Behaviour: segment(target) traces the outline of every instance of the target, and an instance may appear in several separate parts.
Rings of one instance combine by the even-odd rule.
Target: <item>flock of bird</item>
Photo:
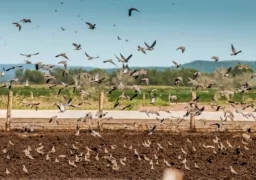
[[[121,76],[119,79],[119,83],[111,86],[109,92],[106,94],[110,94],[114,91],[118,90],[122,92],[113,105],[113,110],[122,105],[122,100],[123,100],[132,102],[127,105],[120,107],[120,110],[124,110],[132,108],[134,104],[132,101],[134,99],[143,92],[149,93],[150,100],[150,104],[154,104],[158,96],[157,89],[154,89],[149,91],[145,90],[141,84],[146,85],[150,85],[150,79],[146,77],[148,72],[144,69],[136,69],[132,71],[129,66],[129,62],[133,55],[131,54],[125,57],[121,52],[120,57],[115,54],[117,61],[116,63],[113,59],[104,60],[103,63],[112,63],[118,70],[118,66],[117,62],[121,64],[120,72]],[[92,96],[86,89],[86,85],[82,82],[87,81],[92,86],[101,84],[107,79],[99,72],[92,74],[85,72],[78,74],[77,78],[75,78],[69,74],[68,63],[71,62],[67,54],[63,52],[56,55],[55,57],[62,59],[57,63],[63,66],[62,77],[71,77],[74,81],[71,83],[67,83],[59,80],[53,75],[52,71],[55,66],[54,64],[46,64],[42,62],[31,62],[30,57],[39,55],[39,52],[35,53],[29,54],[19,54],[26,57],[25,63],[34,65],[36,70],[41,70],[45,77],[45,83],[49,85],[49,89],[56,87],[60,87],[58,91],[58,96],[64,90],[69,87],[73,87],[73,92],[78,91],[83,96]],[[206,81],[200,84],[198,80],[202,73],[198,72],[194,72],[189,79],[188,83],[194,85],[196,89],[200,88],[205,89],[218,86],[218,82],[210,82]],[[60,113],[65,112],[65,108],[75,108],[89,102],[80,101],[77,105],[72,103],[72,97],[63,96],[64,98],[64,103],[62,100],[56,103],[56,107],[60,110]],[[198,104],[199,97],[193,97],[192,100],[187,107],[187,113],[183,116],[185,117],[192,113],[199,115],[206,109],[203,107],[199,108],[197,102]],[[134,94],[131,96],[127,95],[126,90],[131,88],[125,85],[121,79],[125,76],[133,77],[138,83],[133,85]],[[150,44],[144,41],[145,47],[139,46],[137,50],[145,54],[155,49],[157,45],[157,41],[156,40]],[[234,102],[229,97],[233,92],[229,90],[221,92],[228,100],[236,109],[236,112],[242,113],[245,108],[239,109],[234,106],[240,103]],[[224,114],[224,118],[229,117],[234,117],[234,115],[227,116],[227,113],[224,106],[218,105],[216,99],[212,99],[211,107],[216,108],[216,112],[223,108]],[[241,85],[241,89],[237,90],[236,93],[244,93],[247,91],[253,89],[251,83],[247,81]],[[21,31],[23,24],[32,23],[32,19],[24,18],[17,22],[12,23]],[[0,87],[11,89],[13,84],[19,82],[19,78],[13,78]],[[40,106],[40,102],[29,101],[31,102],[22,102],[26,106],[35,107],[36,111]],[[217,75],[224,81],[228,77],[233,68],[229,67],[226,72]],[[128,17],[132,18],[133,13],[144,13],[133,7],[128,9]],[[231,46],[231,56],[235,56],[243,52],[241,50],[237,51],[232,43]],[[89,22],[85,22],[89,30],[95,31],[97,29],[95,23]],[[179,98],[174,94],[169,94],[168,99],[169,103],[173,101],[177,103]],[[6,71],[7,72],[23,66],[12,66],[14,67],[4,68],[0,75],[4,76]],[[177,86],[183,83],[183,77],[180,76],[175,78],[174,85]],[[72,43],[75,51],[82,51],[82,45],[77,43]],[[88,60],[98,59],[100,56],[92,56],[85,52],[84,53]],[[182,53],[186,53],[186,47],[182,45],[183,46],[178,46],[176,50]],[[248,66],[242,64],[238,64],[239,70],[248,69]],[[248,104],[241,102],[240,104],[244,107],[255,107],[251,104]],[[180,68],[182,65],[175,61],[172,61],[176,68]],[[217,62],[219,61],[219,57],[215,55],[210,58]],[[147,115],[153,110],[146,110]],[[116,40],[122,40],[118,35]],[[251,79],[256,75],[253,73]],[[245,118],[251,115],[244,115]],[[26,86],[29,85],[27,79]],[[102,110],[99,114],[104,114]],[[66,28],[61,27],[62,31]],[[56,119],[55,115],[52,119]],[[62,1],[61,4],[65,4]],[[154,112],[156,115],[158,112]]]
[[[165,146],[158,143],[153,143],[149,140],[139,143],[138,147],[124,145],[120,147],[110,143],[95,130],[89,128],[88,132],[93,136],[101,139],[104,145],[101,149],[92,149],[87,146],[85,151],[73,144],[70,148],[68,154],[57,154],[54,146],[49,150],[44,150],[44,145],[40,143],[38,148],[32,149],[29,145],[24,151],[25,156],[30,160],[35,160],[35,154],[39,154],[45,157],[45,161],[50,161],[53,163],[58,163],[65,160],[71,166],[75,168],[84,161],[86,162],[97,161],[103,165],[105,160],[107,166],[115,170],[126,167],[126,162],[134,158],[140,161],[147,161],[152,170],[161,163],[168,167],[172,165],[166,158],[160,158],[157,154],[158,151],[166,151],[174,145],[169,141]],[[90,96],[82,82],[85,80],[93,86],[102,84],[106,78],[99,72],[92,74],[84,72],[79,74],[76,79],[69,75],[68,64],[71,61],[66,53],[58,53],[55,57],[61,60],[57,63],[63,65],[62,76],[74,78],[73,82],[68,84],[59,80],[53,76],[52,71],[55,66],[54,64],[46,64],[42,62],[31,62],[30,57],[39,55],[39,52],[35,53],[29,54],[19,54],[26,57],[25,64],[34,64],[35,70],[41,70],[45,77],[45,82],[50,88],[59,87],[58,96],[64,90],[69,87],[73,87],[74,91],[78,91],[81,95]],[[110,94],[114,91],[118,90],[122,92],[116,101],[113,106],[114,109],[120,106],[123,99],[132,103],[119,108],[122,110],[130,109],[133,105],[132,100],[144,91],[150,94],[150,104],[154,104],[158,96],[157,89],[146,91],[141,84],[146,85],[150,85],[150,80],[147,76],[147,71],[143,69],[136,69],[132,71],[129,66],[129,62],[133,55],[125,56],[120,53],[120,56],[115,55],[117,62],[112,59],[103,60],[103,63],[110,63],[117,67],[119,62],[121,65],[120,71],[123,76],[133,77],[139,83],[132,86],[134,93],[132,96],[128,96],[124,90],[130,89],[122,83],[122,78],[119,79],[119,83],[111,86],[107,94]],[[231,149],[235,151],[238,155],[242,153],[240,145],[235,147],[228,140],[225,144],[216,136],[212,144],[207,145],[203,142],[199,147],[188,139],[186,145],[181,148],[180,155],[177,157],[184,166],[184,169],[189,171],[199,169],[207,164],[194,163],[194,167],[189,167],[186,159],[189,155],[189,151],[185,151],[185,146],[192,149],[195,154],[200,148],[207,149],[215,154]],[[186,107],[187,111],[183,117],[169,117],[177,119],[175,125],[178,127],[183,120],[191,114],[199,117],[205,109],[205,107],[199,107],[198,102],[201,98],[195,95]],[[230,99],[230,95],[234,95],[234,92],[226,90],[220,93],[226,97],[229,103],[235,108],[235,112],[241,114],[246,118],[251,117],[256,119],[253,113],[244,113],[243,111],[248,108],[256,109],[252,103],[236,102]],[[216,126],[219,131],[226,130],[225,126],[225,122],[229,119],[234,122],[234,114],[231,110],[226,110],[224,106],[218,105],[217,101],[213,96],[211,107],[216,111],[223,110],[223,117],[220,117],[220,123],[211,124],[210,126]],[[189,79],[189,83],[195,85],[195,89],[202,88],[211,88],[219,84],[216,82],[208,82],[200,83],[197,81],[201,74],[200,72],[194,72]],[[64,113],[67,108],[74,108],[88,102],[82,101],[76,105],[72,104],[72,97],[63,96],[65,101],[56,102],[56,108],[58,108],[60,113]],[[152,114],[156,115],[156,121],[161,126],[170,118],[159,118],[159,112],[164,111],[171,114],[170,111],[159,109],[159,111],[149,110],[144,110],[140,111],[148,116]],[[142,53],[147,54],[152,51],[157,47],[157,40],[151,43],[144,42],[145,47],[138,45],[138,51]],[[80,136],[80,122],[85,123],[94,119],[93,113],[88,113],[84,116],[77,119],[77,126],[75,135]],[[109,152],[107,146],[114,151],[126,150],[133,152],[133,156],[118,158]],[[100,121],[103,119],[110,119],[113,117],[107,117],[108,112],[101,110],[94,115],[97,120],[100,128],[101,126]],[[27,23],[32,23],[31,19],[24,18],[19,22],[11,23],[17,27],[20,32]],[[253,88],[249,81],[242,84],[240,89],[235,93],[243,93]],[[13,78],[0,87],[11,89],[13,84],[19,82],[19,78]],[[137,148],[146,148],[150,149],[153,147],[157,149],[154,154],[147,155],[140,152]],[[243,137],[246,141],[242,140],[245,152],[250,149],[247,146],[250,141],[249,129],[248,134],[244,133]],[[218,74],[221,79],[229,78],[229,75],[233,68],[229,67],[224,73]],[[33,107],[37,110],[40,106],[40,102],[23,102],[24,105]],[[133,13],[144,13],[133,7],[128,10],[128,17],[132,18]],[[3,78],[6,72],[23,66],[12,66],[14,67],[4,68],[0,74]],[[235,56],[243,52],[241,50],[237,51],[232,43],[231,46],[231,56]],[[147,135],[149,136],[155,133],[157,125],[151,127],[147,127]],[[174,80],[173,85],[177,86],[183,83],[183,77],[179,76]],[[177,103],[179,98],[175,95],[169,94],[168,101]],[[96,30],[96,24],[89,22],[85,22],[89,30]],[[50,118],[49,123],[54,123],[59,124],[58,114]],[[75,51],[82,51],[82,44],[72,43]],[[92,56],[85,52],[84,53],[88,60],[98,59],[100,56]],[[176,50],[182,53],[186,52],[186,46],[177,46]],[[33,131],[33,126],[24,126],[24,129],[27,133]],[[8,148],[3,150],[4,156],[9,160],[13,159],[8,155]],[[239,63],[239,70],[248,69],[248,66]],[[26,174],[30,173],[29,169],[23,164],[22,169]],[[177,62],[172,61],[176,69],[183,66]],[[215,55],[210,58],[218,63],[219,57]],[[230,166],[230,171],[234,174],[239,174]],[[10,140],[7,146],[16,146]],[[7,166],[5,174],[11,174]],[[122,40],[118,35],[116,40]],[[105,153],[100,158],[99,153]],[[240,103],[241,108],[237,107]],[[136,124],[134,122],[132,129]],[[65,28],[61,27],[64,32]],[[256,75],[252,74],[252,78]],[[70,146],[66,143],[65,146]]]

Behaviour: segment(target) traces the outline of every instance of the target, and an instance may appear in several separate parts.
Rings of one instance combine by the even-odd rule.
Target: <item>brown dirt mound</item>
[[[256,150],[256,139],[254,139],[246,145],[250,150],[246,150],[242,140],[241,134],[218,133],[204,134],[196,134],[186,133],[174,134],[161,132],[157,132],[151,136],[145,135],[144,133],[124,131],[105,131],[101,133],[107,144],[105,146],[101,139],[92,136],[86,132],[81,132],[80,136],[75,136],[73,131],[63,131],[61,132],[44,132],[25,137],[17,133],[12,133],[8,134],[0,133],[0,159],[1,163],[0,170],[0,179],[5,178],[52,179],[83,178],[118,179],[161,179],[164,170],[167,166],[163,163],[164,159],[168,161],[171,166],[184,172],[184,179],[199,180],[199,179],[210,180],[223,179],[250,180],[255,179],[256,175],[255,166],[256,168]],[[116,158],[119,170],[114,170],[108,165],[108,161],[103,158],[101,158],[111,154]],[[223,150],[219,150],[213,142],[213,138],[217,135],[227,149]],[[78,155],[83,152],[82,161],[75,163],[77,167],[73,167],[68,164],[69,159],[74,161],[76,154]],[[30,159],[26,157],[24,151],[29,145],[32,149],[31,154],[35,159]],[[85,162],[84,157],[87,152],[86,146],[94,150],[90,154],[90,162]],[[152,170],[149,161],[143,160],[144,155],[153,160],[154,168]],[[149,148],[141,146],[144,140],[148,140],[152,143]],[[186,156],[187,161],[187,165],[191,170],[185,170],[184,165],[181,163]],[[206,145],[214,145],[216,154],[213,153],[213,149],[203,147],[203,143]],[[126,166],[121,165],[120,158],[127,157]],[[42,145],[44,146],[42,150],[44,155],[37,153],[36,149]],[[143,159],[139,160],[134,153],[135,148]],[[22,165],[25,165],[28,170],[28,175],[22,171]],[[238,174],[236,175],[231,173],[230,166],[232,166]],[[161,144],[166,150],[158,149],[157,143]],[[56,153],[47,153],[55,146]],[[182,147],[187,152],[187,156],[180,151]],[[8,175],[5,174],[6,167],[12,173]],[[227,140],[233,145],[233,149],[227,145]],[[72,144],[79,148],[78,150],[72,150]],[[100,160],[98,161],[94,160],[98,152]],[[49,154],[50,160],[46,161],[46,154]],[[154,154],[158,155],[158,161],[154,159]],[[199,169],[195,168],[194,163],[198,163]],[[116,149],[112,149],[110,145],[116,145]],[[6,153],[2,152],[4,148],[8,149]],[[108,150],[109,154],[104,152],[105,147]],[[240,146],[240,153],[235,149]],[[67,155],[63,159],[59,155]],[[56,157],[60,162],[55,162]],[[192,150],[194,145],[196,151]],[[14,144],[10,145],[9,140]],[[168,141],[172,144],[168,146]],[[178,159],[179,154],[182,158]],[[71,155],[70,151],[75,153]],[[188,142],[187,138],[192,142]],[[128,148],[132,145],[132,149]],[[124,143],[127,148],[124,148]]]

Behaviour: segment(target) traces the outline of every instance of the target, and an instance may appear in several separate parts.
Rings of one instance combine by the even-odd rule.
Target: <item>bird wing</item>
[[[227,70],[226,74],[230,73],[232,69],[232,67],[229,67]]]
[[[174,62],[176,61],[171,61],[177,66],[178,66],[178,63]]]
[[[92,26],[92,24],[88,22],[86,22],[87,25]]]
[[[118,66],[113,62],[115,61],[111,60],[109,62],[116,66],[117,68]]]
[[[148,47],[146,48],[150,48],[150,47],[145,41],[144,44]]]
[[[127,59],[120,53],[121,58],[125,61]]]
[[[156,39],[151,46],[152,49],[155,45],[156,43]]]
[[[132,54],[129,56],[128,57],[126,60],[128,63],[128,61],[132,56]]]
[[[55,105],[57,106],[60,111],[61,109],[59,104],[58,104]],[[50,123],[50,122],[49,121],[49,123]]]
[[[62,89],[61,87],[58,92],[58,95],[61,93]]]
[[[70,104],[72,102],[72,98],[70,98],[67,100],[67,104]]]
[[[233,53],[236,53],[236,51],[232,43],[231,45],[231,49]]]
[[[75,82],[71,82],[73,83],[68,84],[68,86],[75,84]]]
[[[66,56],[68,55],[63,54],[65,55],[62,55],[63,57],[69,60],[70,59]]]
[[[33,54],[30,55],[38,55],[39,53],[40,52]]]
[[[154,125],[150,131],[153,132],[155,131],[156,127],[156,125]]]
[[[85,51],[85,55],[89,58],[92,58],[86,53]]]
[[[72,43],[77,49],[78,45],[79,44],[74,43]]]
[[[132,14],[132,9],[129,9],[128,11],[128,15],[131,16]]]
[[[123,61],[118,57],[115,55],[115,56],[119,62]]]

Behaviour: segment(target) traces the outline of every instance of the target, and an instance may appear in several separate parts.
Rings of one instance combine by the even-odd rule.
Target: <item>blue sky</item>
[[[256,23],[255,21],[256,13],[255,9],[256,5],[256,0],[216,0],[212,1],[208,0],[96,0],[46,0],[42,1],[36,0],[2,0],[0,8],[0,19],[1,23],[0,34],[0,47],[1,59],[0,63],[22,63],[26,58],[19,55],[22,53],[33,53],[40,52],[40,54],[31,58],[32,62],[42,61],[46,63],[57,64],[63,58],[55,58],[55,55],[63,52],[67,53],[70,59],[69,65],[75,65],[101,67],[114,67],[110,64],[103,64],[102,61],[111,58],[116,61],[114,54],[122,53],[125,57],[133,53],[133,57],[130,60],[130,66],[172,66],[172,59],[183,64],[195,60],[209,60],[214,55],[219,56],[220,60],[256,60],[256,53],[255,49],[256,39]],[[144,40],[150,44],[155,40],[158,40],[154,50],[145,55],[137,51],[137,45],[144,46]],[[31,18],[32,24],[22,24],[22,30],[20,31],[11,23],[18,22],[24,18]],[[243,52],[235,57],[230,56],[231,51],[230,46],[232,42],[237,50],[243,50]],[[100,55],[99,59],[88,61],[84,54],[85,51],[92,56]],[[136,8],[142,12],[134,12],[132,16],[128,18],[128,9],[132,7]],[[95,30],[91,31],[85,23],[87,21],[97,24]],[[81,51],[74,51],[73,42],[83,45]],[[177,47],[182,45],[187,48],[184,54],[176,50]],[[117,36],[121,37],[123,41],[117,41]],[[66,28],[66,31],[62,31],[60,27]],[[125,42],[126,38],[130,41]],[[58,12],[54,12],[55,8]]]

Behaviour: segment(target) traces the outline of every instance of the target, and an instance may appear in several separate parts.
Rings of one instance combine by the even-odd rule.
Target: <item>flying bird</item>
[[[151,128],[146,125],[147,129],[148,129],[147,132],[148,135],[152,135],[154,132],[156,128],[156,125],[155,125],[152,127]]]
[[[60,113],[61,113],[65,112],[65,108],[63,103],[61,102],[60,101],[58,105],[56,102],[56,105],[60,111]]]
[[[181,50],[182,53],[186,52],[185,51],[185,47],[183,46],[178,47],[176,50]]]
[[[31,20],[29,19],[23,18],[25,19],[23,19],[19,22],[26,23],[31,23]]]
[[[39,70],[42,66],[42,62],[38,62],[34,64],[36,65],[35,66],[36,70]]]
[[[117,38],[118,40],[122,40],[118,35]]]
[[[145,41],[144,44],[146,45],[147,49],[145,49],[150,51],[153,50],[155,45],[156,45],[156,39],[152,44],[150,47]]]
[[[13,24],[20,29],[18,30],[20,31],[22,27],[19,23],[15,22],[13,23],[11,24]]]
[[[130,55],[126,58],[120,53],[121,59],[118,58],[118,60],[119,62],[128,63],[129,59],[132,57],[132,54]]]
[[[87,28],[92,30],[96,28],[96,26],[95,28],[96,24],[92,24],[88,22],[85,23],[90,27]]]
[[[135,8],[130,8],[128,11],[129,18],[132,14],[132,10],[133,11],[141,12]]]
[[[213,56],[210,58],[215,60],[215,62],[219,61],[219,57],[215,56]]]
[[[72,43],[75,48],[74,50],[81,50],[81,44]]]
[[[67,69],[67,61],[61,61],[57,64],[63,64],[65,69]]]
[[[19,54],[22,56],[26,56],[26,58],[30,58],[32,56],[38,55],[39,53],[40,52],[33,54]]]
[[[232,69],[232,67],[229,67],[226,72],[223,76],[227,77],[231,71]]]
[[[145,48],[138,46],[138,51],[140,51],[144,53],[145,55],[146,53]]]
[[[172,61],[173,63],[176,67],[177,68],[178,68],[182,65],[177,63],[178,62]]]
[[[23,66],[13,66],[4,70],[7,71],[14,70],[16,68],[21,68]]]
[[[117,67],[118,67],[114,62],[112,59],[108,59],[108,60],[103,61],[103,63],[107,63],[107,62],[112,64],[116,66]]]
[[[93,57],[89,56],[85,51],[85,55],[87,56],[88,60],[96,59],[100,57],[99,56],[95,57]]]
[[[237,52],[234,47],[232,43],[231,45],[231,49],[232,51],[231,56],[234,56],[242,52],[241,50]]]
[[[68,60],[70,59],[67,57],[66,53],[61,53],[55,56],[56,57],[60,57],[61,56]]]

